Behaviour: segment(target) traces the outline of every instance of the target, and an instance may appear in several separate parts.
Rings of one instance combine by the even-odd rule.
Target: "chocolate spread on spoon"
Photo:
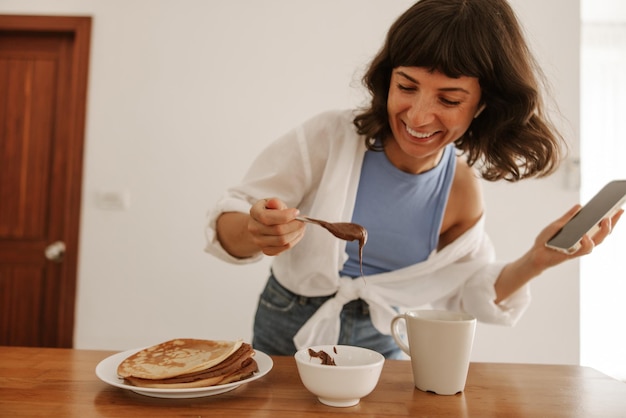
[[[326,229],[339,239],[350,241],[358,240],[359,244],[359,259],[361,274],[363,276],[362,260],[363,248],[367,240],[367,230],[361,225],[354,223],[348,223],[344,222],[334,223],[324,221],[308,217],[303,218],[318,224]]]

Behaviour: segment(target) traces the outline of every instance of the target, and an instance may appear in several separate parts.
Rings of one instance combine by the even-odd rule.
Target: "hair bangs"
[[[490,71],[491,65],[489,54],[481,46],[482,42],[474,42],[476,38],[484,35],[483,30],[462,17],[457,15],[453,17],[444,17],[448,24],[440,25],[440,20],[428,15],[428,19],[418,16],[414,16],[414,21],[404,25],[402,29],[396,31],[389,45],[391,67],[408,66],[427,68],[433,71],[438,71],[453,79],[462,76],[481,78]]]

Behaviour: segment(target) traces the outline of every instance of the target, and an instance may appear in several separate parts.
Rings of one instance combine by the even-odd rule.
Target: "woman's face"
[[[417,173],[426,171],[436,166],[440,160],[444,147],[461,137],[469,127],[473,119],[480,111],[481,89],[477,78],[464,76],[457,78],[451,78],[437,71],[432,72],[422,67],[396,67],[392,73],[387,106],[390,126],[393,136],[392,140],[386,141],[385,153],[394,166],[406,172]]]

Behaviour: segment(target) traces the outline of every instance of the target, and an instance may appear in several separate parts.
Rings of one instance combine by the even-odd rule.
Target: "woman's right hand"
[[[270,198],[257,201],[251,208],[247,228],[254,244],[265,254],[271,256],[277,255],[295,246],[304,236],[305,224],[294,219],[299,213],[298,209],[294,208],[288,208],[286,204],[277,198]]]
[[[216,230],[218,239],[223,248],[231,255],[238,258],[248,258],[261,253],[272,256],[277,255],[295,246],[303,238],[305,227],[304,222],[296,221],[295,217],[300,213],[296,208],[288,208],[286,204],[277,198],[260,199],[253,205],[248,214],[240,212],[226,212],[221,214],[217,220]]]

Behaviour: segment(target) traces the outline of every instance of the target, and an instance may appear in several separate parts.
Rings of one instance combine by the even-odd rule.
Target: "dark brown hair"
[[[401,66],[421,67],[440,72],[450,77],[468,76],[478,78],[482,92],[482,102],[487,106],[480,116],[474,119],[468,130],[455,141],[455,146],[465,154],[470,165],[477,165],[482,176],[489,181],[503,179],[514,181],[533,176],[541,177],[551,173],[558,167],[564,145],[562,138],[545,114],[539,89],[544,78],[525,41],[521,28],[513,10],[505,0],[420,0],[399,17],[389,30],[385,43],[373,60],[362,80],[371,94],[371,103],[353,119],[358,132],[366,136],[367,148],[380,151],[374,144],[374,138],[384,142],[392,135],[387,112],[387,100],[392,70]]]

